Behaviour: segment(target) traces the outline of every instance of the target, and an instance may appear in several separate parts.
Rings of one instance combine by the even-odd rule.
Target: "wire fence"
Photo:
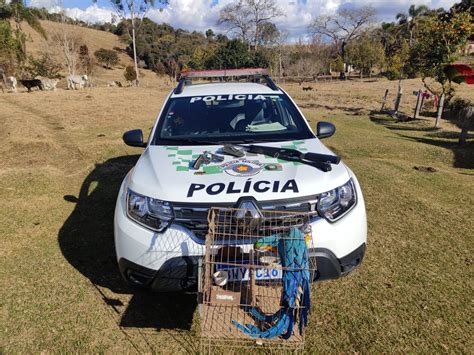
[[[315,259],[309,257],[307,245],[312,237],[308,214],[282,211],[260,211],[256,209],[211,208],[208,215],[209,229],[206,239],[205,256],[200,269],[199,291],[201,296],[200,303],[201,345],[207,348],[213,346],[256,347],[269,346],[273,349],[302,349],[304,345],[304,325],[309,311],[310,283],[314,278],[316,267]]]

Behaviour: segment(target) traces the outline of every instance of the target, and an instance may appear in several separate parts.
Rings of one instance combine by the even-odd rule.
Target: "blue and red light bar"
[[[269,70],[264,68],[247,68],[243,69],[238,69],[216,70],[193,70],[181,72],[181,78],[190,78],[188,79],[197,78],[205,78],[226,77],[249,76],[265,75],[269,76]]]

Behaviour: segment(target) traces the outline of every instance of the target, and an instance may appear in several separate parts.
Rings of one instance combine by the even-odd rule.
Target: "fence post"
[[[442,118],[442,115],[444,107],[445,94],[443,93],[440,98],[438,107],[436,119],[435,124],[435,128],[439,128],[440,119]]]
[[[399,109],[399,104],[400,106],[401,99],[403,92],[403,90],[400,84],[399,83],[397,95],[395,103],[394,114],[397,114]]]
[[[424,104],[424,103],[426,96],[427,93],[425,89],[425,92],[423,93],[420,105],[420,113],[423,108]]]
[[[385,108],[385,106],[387,99],[389,91],[389,89],[386,89],[382,104],[381,109],[380,111],[383,112]]]
[[[422,95],[422,90],[419,90],[417,96],[416,106],[415,107],[414,120],[418,119],[419,117],[421,107],[422,99],[423,93]]]

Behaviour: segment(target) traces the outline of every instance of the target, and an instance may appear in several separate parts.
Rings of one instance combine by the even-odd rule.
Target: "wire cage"
[[[309,309],[310,283],[314,278],[316,267],[315,258],[308,256],[308,245],[312,239],[310,216],[306,213],[302,213],[268,210],[260,210],[251,208],[211,208],[208,215],[209,229],[206,237],[205,254],[200,271],[199,285],[200,303],[201,345],[205,347],[218,346],[267,346],[284,349],[302,349],[304,345],[304,326]]]

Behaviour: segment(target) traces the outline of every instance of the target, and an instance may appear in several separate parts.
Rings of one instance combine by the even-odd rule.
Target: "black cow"
[[[37,79],[34,79],[30,80],[20,80],[20,83],[29,90],[27,91],[30,92],[33,87],[38,87],[41,91],[43,90],[43,86],[41,80]]]

